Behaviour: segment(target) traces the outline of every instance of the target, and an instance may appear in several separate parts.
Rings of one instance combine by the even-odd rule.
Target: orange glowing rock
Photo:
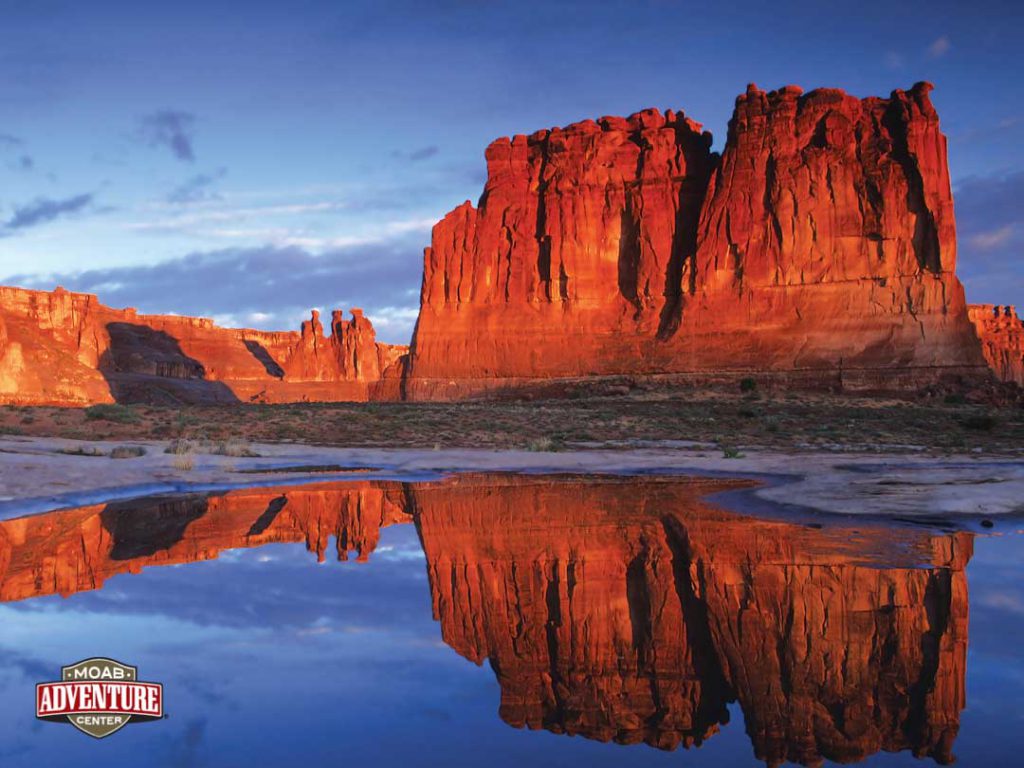
[[[696,380],[755,372],[855,389],[915,387],[946,374],[984,375],[984,362],[966,314],[963,289],[955,275],[955,230],[944,139],[928,95],[931,86],[923,83],[885,98],[858,99],[828,88],[805,94],[793,85],[767,94],[752,86],[737,101],[722,158],[710,152],[711,137],[679,113],[649,110],[626,118],[608,118],[494,142],[487,150],[488,178],[478,209],[465,202],[437,225],[426,253],[420,317],[412,344],[406,392],[411,398],[442,399],[550,380],[615,375],[673,374]]]
[[[325,339],[316,315],[299,333],[220,328],[207,318],[139,314],[133,309],[118,310],[103,306],[94,295],[72,293],[61,289],[49,292],[0,287],[0,402],[22,404],[83,405],[113,401],[161,404],[365,400],[377,398],[377,387],[396,389],[406,348],[377,343],[371,322],[356,309],[350,322],[335,311],[331,337]]]
[[[1013,306],[983,305],[969,305],[969,316],[975,327],[982,344],[984,354],[991,368],[1001,380],[1024,385],[1024,324]]]

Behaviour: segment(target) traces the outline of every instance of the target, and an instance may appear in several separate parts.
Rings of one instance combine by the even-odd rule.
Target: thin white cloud
[[[942,35],[931,43],[928,47],[928,53],[931,58],[939,58],[948,53],[951,48],[951,43],[947,35]]]
[[[997,229],[976,234],[970,237],[968,241],[973,247],[979,250],[991,250],[1007,244],[1013,236],[1015,228],[1013,224],[1008,224]]]

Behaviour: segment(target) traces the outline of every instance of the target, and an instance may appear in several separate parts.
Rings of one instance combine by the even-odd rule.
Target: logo
[[[163,717],[163,684],[138,681],[137,668],[108,658],[88,658],[61,669],[61,681],[41,683],[36,685],[36,718],[53,722],[68,722],[83,732],[98,739],[111,735],[128,723],[153,721]]]

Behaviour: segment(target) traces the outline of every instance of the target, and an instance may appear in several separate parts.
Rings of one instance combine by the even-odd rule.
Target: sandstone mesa
[[[217,328],[210,320],[112,310],[90,295],[0,288],[0,403],[78,405],[99,402],[239,402],[445,400],[618,377],[704,383],[755,375],[790,384],[865,391],[915,389],[942,381],[1024,380],[1024,330],[1012,310],[968,306],[956,272],[957,238],[945,143],[926,82],[908,90],[862,100],[835,89],[762,91],[752,85],[738,98],[721,156],[711,151],[711,135],[681,112],[649,110],[496,140],[486,150],[488,179],[477,207],[466,201],[436,225],[425,253],[420,312],[410,348],[377,343],[371,321],[355,309],[351,321],[334,312],[327,335],[316,312],[299,333]]]

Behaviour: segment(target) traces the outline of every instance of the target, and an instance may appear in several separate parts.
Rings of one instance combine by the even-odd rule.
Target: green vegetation
[[[100,404],[86,408],[84,412],[86,419],[108,421],[123,424],[134,424],[140,422],[140,418],[133,408],[124,405],[116,404]]]

